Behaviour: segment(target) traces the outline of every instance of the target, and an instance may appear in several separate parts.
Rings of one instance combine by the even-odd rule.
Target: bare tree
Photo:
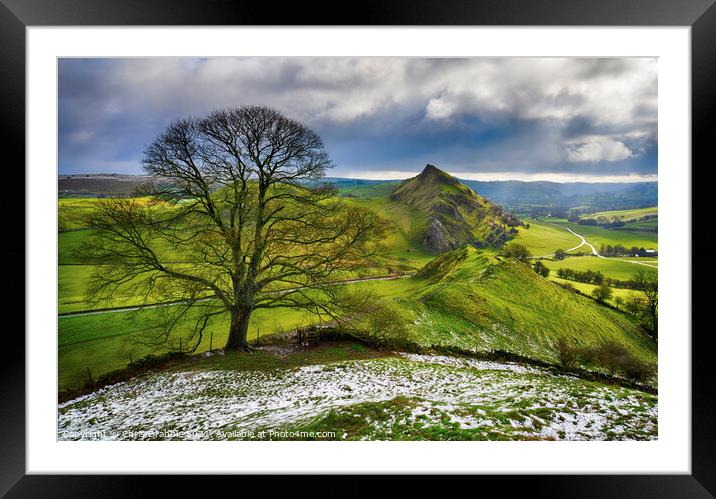
[[[251,312],[263,308],[293,307],[331,315],[335,313],[336,282],[356,275],[380,254],[384,222],[370,210],[346,206],[321,179],[332,164],[319,136],[301,123],[287,118],[271,108],[251,106],[221,110],[199,119],[189,118],[174,122],[146,148],[142,165],[158,187],[150,198],[103,200],[87,222],[96,230],[82,251],[103,267],[93,276],[89,294],[96,300],[110,299],[123,288],[142,295],[146,304],[158,301],[181,302],[176,306],[167,308],[158,343],[169,343],[171,331],[190,320],[193,325],[185,334],[195,350],[211,317],[229,314],[230,324],[226,349],[248,350],[247,333]]]

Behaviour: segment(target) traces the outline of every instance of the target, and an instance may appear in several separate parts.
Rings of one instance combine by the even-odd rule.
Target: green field
[[[560,278],[555,276],[550,276],[549,279],[554,282],[564,284],[569,284],[579,291],[589,296],[591,296],[592,291],[596,289],[598,286],[591,284],[583,283]],[[634,290],[612,287],[612,297],[607,302],[614,306],[614,298],[619,297],[625,299],[629,298],[632,294],[636,293]]]
[[[144,344],[158,329],[155,322],[161,315],[173,312],[174,306],[169,306],[132,312],[122,311],[97,313],[86,315],[66,316],[58,318],[59,370],[59,389],[80,388],[87,380],[87,367],[96,376],[126,367],[130,353],[135,361],[145,355],[167,352],[168,348],[158,348]],[[316,317],[303,311],[281,308],[271,310],[259,309],[252,314],[248,337],[250,342],[270,334],[316,323]],[[371,289],[380,297],[402,297],[420,288],[420,282],[407,278],[390,280],[362,282],[348,285],[355,289]],[[208,350],[210,345],[209,333],[213,331],[213,349],[224,347],[228,334],[229,320],[227,316],[211,318],[206,330],[206,334],[196,351],[198,353]],[[177,348],[180,336],[185,335],[193,323],[189,318],[180,323],[170,341]]]
[[[630,248],[635,246],[641,248],[658,250],[658,234],[654,233],[639,231],[631,231],[624,228],[606,228],[597,226],[581,225],[577,223],[569,222],[563,219],[553,219],[550,221],[560,226],[571,228],[575,232],[582,235],[599,250],[601,244],[614,246],[618,244]]]
[[[580,256],[576,257],[568,257],[560,261],[545,261],[545,265],[552,270],[552,274],[555,275],[558,269],[563,268],[584,271],[589,270],[601,272],[605,276],[620,280],[627,280],[633,277],[636,272],[640,270],[648,272],[657,272],[656,268],[651,267],[644,265],[639,265],[613,258],[600,258],[593,256]],[[649,258],[636,258],[626,259],[623,260],[630,260],[642,262],[651,265],[658,265],[658,260]]]
[[[578,237],[570,233],[564,229],[551,224],[534,220],[526,220],[530,228],[518,227],[519,233],[515,241],[526,246],[531,253],[535,256],[548,256],[553,254],[557,249],[568,250],[578,245],[581,241]],[[578,251],[585,249],[581,248]]]
[[[167,352],[168,348],[146,345],[147,340],[156,329],[154,322],[162,314],[170,312],[172,307],[148,309],[133,313],[127,312],[102,313],[89,315],[60,317],[58,321],[59,369],[59,389],[79,388],[88,380],[87,367],[94,377],[125,367],[129,364],[130,356],[135,360],[147,355]],[[253,313],[249,334],[250,341],[254,341],[258,335],[263,336],[281,329],[288,329],[310,324],[313,319],[304,312],[287,309],[279,309],[270,311],[263,310]],[[212,318],[207,327],[205,335],[196,353],[209,350],[210,333],[213,332],[213,348],[222,348],[228,336],[229,321],[228,317]],[[169,340],[178,348],[179,336],[185,334],[188,328],[194,325],[186,321],[178,326],[177,331]]]
[[[623,222],[637,220],[646,216],[653,216],[658,215],[658,207],[648,207],[650,208],[645,208],[626,210],[607,211],[595,213],[581,217],[587,219],[593,219],[607,223],[617,221],[625,221]]]
[[[58,199],[58,223],[60,231],[75,230],[85,227],[83,218],[88,215],[93,211],[98,198],[90,197],[68,197]]]

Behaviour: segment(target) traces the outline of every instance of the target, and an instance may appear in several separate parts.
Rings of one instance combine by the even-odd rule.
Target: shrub
[[[600,303],[605,303],[612,295],[612,291],[606,282],[602,282],[599,286],[592,291],[592,296]]]
[[[644,362],[634,356],[622,345],[614,341],[610,341],[594,347],[585,347],[579,350],[579,357],[585,362],[597,366],[604,367],[614,372],[622,374],[630,378],[638,380],[643,380],[655,374],[655,367],[651,364]]]
[[[572,367],[575,365],[576,357],[576,352],[574,348],[562,337],[560,337],[557,342],[556,346],[558,353],[560,365],[564,367]]]
[[[550,269],[544,265],[544,263],[540,260],[538,260],[533,266],[534,271],[543,277],[548,277],[550,272]]]
[[[355,338],[378,347],[394,349],[408,348],[411,344],[405,318],[398,307],[390,301],[381,299],[371,294],[347,293],[342,298],[342,305],[343,316],[337,319],[339,330]]]
[[[517,243],[511,243],[503,248],[502,255],[509,258],[513,258],[526,263],[531,255],[528,249],[524,245]]]

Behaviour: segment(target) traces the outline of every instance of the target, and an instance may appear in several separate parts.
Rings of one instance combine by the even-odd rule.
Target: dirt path
[[[573,248],[564,251],[569,252],[574,250],[584,245],[588,246],[591,249],[592,255],[602,259],[612,260],[630,263],[632,264],[641,265],[652,268],[658,269],[658,264],[653,264],[645,262],[641,262],[637,261],[604,256],[599,254],[594,245],[587,241],[584,235],[579,234],[575,232],[569,228],[555,223],[555,225],[566,230],[581,239],[581,243]],[[545,257],[554,256],[555,255],[549,255]]]
[[[589,243],[586,240],[582,235],[576,233],[570,229],[566,227],[560,226],[557,227],[563,228],[567,230],[574,235],[581,239],[581,242],[577,245],[564,251],[567,253],[575,250],[585,245],[589,245],[596,256],[596,251],[594,247]],[[529,258],[546,258],[553,257],[555,254],[551,254],[547,255],[535,256]]]

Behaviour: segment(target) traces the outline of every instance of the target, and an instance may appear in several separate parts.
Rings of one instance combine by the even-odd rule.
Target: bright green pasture
[[[389,181],[382,183],[374,183],[349,187],[345,187],[338,190],[339,195],[351,198],[383,198],[388,199],[399,184],[397,181]]]
[[[62,197],[58,199],[58,227],[60,231],[75,230],[85,228],[86,226],[85,220],[87,216],[91,214],[96,207],[97,203],[103,199],[92,197]],[[134,198],[134,200],[143,203],[149,202],[150,198],[147,197],[143,198]]]
[[[144,292],[132,288],[132,281],[119,286],[110,300],[97,303],[90,303],[86,294],[93,273],[102,271],[103,266],[85,265],[58,265],[58,313],[63,313],[108,308],[114,308],[139,305],[143,303],[153,303],[171,301],[176,298],[169,296],[151,295],[145,296]],[[189,267],[189,264],[171,264],[170,267],[180,270]]]
[[[77,230],[79,231],[62,232],[58,233],[58,265],[77,264],[87,263],[79,251],[81,245],[87,238],[91,236],[92,230]]]
[[[121,285],[109,302],[89,303],[86,295],[87,287],[94,272],[103,270],[101,266],[85,265],[59,265],[58,270],[58,314],[96,309],[109,308],[114,308],[139,305],[145,302],[145,295],[132,290],[129,284]],[[151,295],[146,301],[153,302],[172,301],[166,297],[156,297],[152,299]],[[181,268],[181,263],[175,266]]]
[[[59,389],[76,388],[81,387],[87,379],[87,366],[95,377],[108,372],[126,367],[131,353],[134,361],[149,354],[158,354],[168,351],[164,348],[142,344],[142,340],[146,341],[156,330],[153,322],[159,315],[171,312],[173,307],[163,307],[134,312],[117,312],[88,315],[59,317],[58,321],[59,343]],[[249,332],[249,340],[254,341],[258,332],[262,336],[281,328],[288,329],[312,322],[305,312],[286,309],[258,310],[253,314]],[[222,348],[227,340],[229,323],[228,316],[218,316],[210,321],[206,330],[206,334],[196,352],[209,350],[210,332],[213,332],[213,348]],[[189,319],[177,325],[177,331],[170,340],[178,347],[179,337],[187,333],[194,324]]]
[[[658,221],[657,217],[652,219],[644,220],[637,220],[628,222],[622,227],[618,227],[614,230],[621,231],[625,230],[628,231],[635,231],[658,232]]]
[[[93,266],[83,265],[60,265],[58,268],[58,305],[60,314],[67,312],[79,310],[83,310],[87,308],[85,293],[87,284],[93,270]]]
[[[626,262],[621,259],[609,258],[600,258],[593,256],[578,256],[573,257],[568,257],[561,261],[545,261],[546,266],[552,270],[552,275],[556,275],[557,269],[562,268],[583,271],[590,270],[595,271],[599,271],[605,276],[621,280],[627,280],[632,278],[635,273],[639,270],[650,272],[657,272],[657,268]],[[632,260],[647,263],[650,265],[657,265],[658,260],[651,258],[625,258],[624,260]]]
[[[591,296],[592,291],[598,287],[596,285],[578,282],[559,278],[550,274],[549,279],[550,280],[557,283],[567,284],[571,285],[576,289],[585,294]],[[616,297],[620,297],[625,300],[631,295],[636,293],[636,291],[628,289],[611,287],[612,297],[607,301],[614,306],[614,300]]]
[[[647,249],[653,249],[658,250],[658,237],[657,233],[613,229],[596,226],[581,225],[564,220],[554,219],[552,221],[561,226],[570,228],[575,232],[582,235],[599,251],[601,244],[614,246],[618,244],[630,248],[634,246]]]
[[[583,217],[583,218],[600,220],[600,219],[604,219],[609,222],[618,220],[625,221],[623,222],[634,220],[648,216],[658,215],[658,207],[648,207],[650,208],[645,208],[625,210],[605,211],[591,214]]]
[[[539,221],[527,220],[530,228],[518,227],[519,233],[515,241],[527,247],[534,256],[546,256],[551,255],[558,249],[566,250],[575,247],[581,242],[580,238],[557,226]]]
[[[102,374],[126,367],[130,353],[135,360],[147,355],[163,353],[168,349],[141,344],[141,340],[149,337],[157,331],[156,319],[175,310],[173,306],[146,309],[134,312],[108,312],[58,318],[59,370],[59,389],[79,388],[87,381],[87,366],[95,378]],[[262,336],[316,323],[316,317],[301,310],[280,308],[276,309],[258,309],[252,314],[248,337],[250,342]],[[362,282],[347,285],[355,288],[372,289],[381,297],[401,297],[416,291],[422,286],[422,282],[407,278],[391,280]],[[210,321],[206,329],[206,334],[196,352],[209,350],[209,332],[213,332],[213,348],[223,348],[227,338],[229,325],[228,316],[217,316]],[[179,336],[187,334],[194,323],[188,318],[179,323],[171,340],[174,345],[178,346]]]
[[[58,220],[59,230],[63,231],[68,230],[75,230],[84,227],[84,218],[94,210],[95,206],[99,199],[92,197],[67,197],[58,199]]]

